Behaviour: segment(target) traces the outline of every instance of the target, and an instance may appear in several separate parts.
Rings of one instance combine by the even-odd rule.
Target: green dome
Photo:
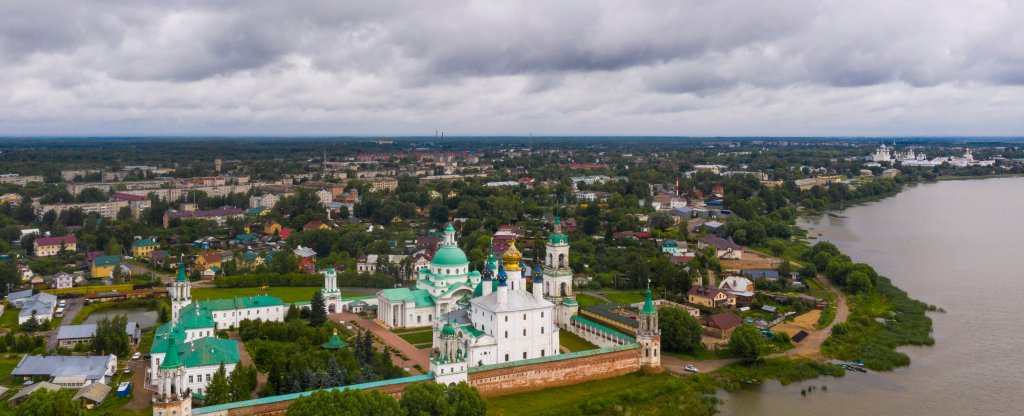
[[[436,253],[430,264],[434,266],[466,266],[469,262],[467,256],[463,250],[456,246],[442,246]]]
[[[455,329],[451,324],[449,321],[448,323],[446,323],[441,332],[441,337],[444,338],[451,338],[455,337]]]
[[[560,244],[568,244],[568,239],[566,235],[562,234],[553,234],[548,237],[548,243],[553,245]]]

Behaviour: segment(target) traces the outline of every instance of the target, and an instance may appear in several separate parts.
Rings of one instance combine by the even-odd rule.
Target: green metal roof
[[[562,300],[562,303],[568,306],[578,306],[578,302],[574,299],[570,298],[566,298]]]
[[[271,306],[284,305],[284,302],[278,298],[270,296],[258,295],[260,296],[241,297],[200,301],[199,304],[202,308],[211,311],[216,311],[240,309]]]
[[[445,232],[450,232],[454,233],[456,231],[451,223],[448,223],[445,229]]]
[[[469,263],[468,259],[464,251],[457,246],[451,245],[453,246],[442,246],[435,254],[430,265],[443,267],[448,266],[464,266]]]
[[[629,336],[621,332],[607,327],[579,316],[573,316],[571,319],[573,320],[607,333],[632,341],[635,341],[635,338]]]
[[[141,240],[137,240],[133,241],[132,246],[135,247],[141,247],[156,246],[159,244],[158,243],[151,239],[139,239]]]
[[[188,343],[180,344],[179,349],[186,367],[194,367],[236,363],[240,361],[237,342],[232,340],[212,337],[203,337]]]
[[[108,266],[120,264],[120,257],[113,255],[105,255],[103,256],[99,256],[94,259],[93,262],[95,266]]]
[[[663,247],[678,247],[678,243],[676,240],[670,239],[666,239],[662,244]]]
[[[416,307],[434,306],[435,304],[433,299],[430,295],[428,291],[420,289],[421,290],[413,290],[406,288],[394,288],[390,289],[384,289],[381,292],[389,302],[405,302],[414,301]]]
[[[250,233],[246,233],[244,234],[239,234],[234,237],[234,240],[242,242],[243,241],[248,241],[255,240],[256,238],[255,234]]]
[[[212,317],[210,311],[196,303],[192,303],[182,308],[179,313],[178,325],[185,329],[211,328],[215,327],[215,322]]]
[[[479,297],[483,296],[483,285],[485,281],[481,281],[476,287],[473,293],[473,297]],[[497,280],[491,279],[491,292],[497,291],[498,284]]]
[[[338,349],[343,348],[348,346],[349,344],[339,338],[336,328],[334,332],[329,340],[325,343],[321,345],[322,348],[329,349]]]
[[[482,336],[487,335],[485,333],[476,328],[471,324],[464,324],[460,327],[463,331],[463,332],[474,338],[478,338]]]
[[[161,369],[171,369],[178,368],[184,365],[181,360],[176,347],[178,344],[176,338],[172,332],[168,340],[168,344],[172,347],[169,353],[165,354],[164,359],[160,366]]]
[[[176,277],[176,281],[183,282],[187,281],[188,280],[186,276],[184,267],[183,263],[180,259],[179,261],[179,265],[178,272]]]
[[[447,322],[444,326],[441,332],[441,336],[443,340],[444,339],[453,338],[455,335],[455,329],[452,325],[451,322]]]
[[[641,313],[647,315],[652,315],[656,313],[656,310],[653,304],[651,297],[651,292],[649,288],[646,291],[646,296],[644,304],[642,308]]]

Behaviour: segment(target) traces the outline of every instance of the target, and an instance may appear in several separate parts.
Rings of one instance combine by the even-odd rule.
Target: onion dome
[[[504,253],[502,257],[505,264],[505,268],[511,271],[517,271],[521,270],[519,265],[522,259],[522,253],[516,248],[514,239]]]

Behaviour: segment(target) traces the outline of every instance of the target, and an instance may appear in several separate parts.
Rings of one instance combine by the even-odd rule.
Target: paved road
[[[837,297],[837,309],[836,316],[832,323],[826,327],[821,329],[810,331],[808,336],[794,348],[780,353],[770,355],[771,358],[782,357],[790,357],[823,358],[819,351],[823,343],[830,336],[832,327],[838,323],[844,322],[848,319],[849,313],[847,301],[844,294],[825,278],[822,277],[818,280],[835,293]],[[694,365],[703,373],[714,371],[727,365],[739,362],[739,359],[695,360],[685,360],[665,354],[662,358],[663,367],[668,371],[678,375],[684,375],[689,374],[682,370],[687,365]]]
[[[82,308],[84,304],[84,298],[72,298],[66,300],[66,304],[63,318],[61,320],[61,325],[70,325],[75,317]],[[57,345],[57,341],[56,336],[57,332],[57,328],[53,328],[52,330],[38,333],[38,334],[47,338],[47,350],[51,351],[55,349]]]
[[[411,373],[418,373],[413,367],[414,364],[418,364],[425,370],[429,369],[429,363],[430,349],[419,350],[412,345],[386,328],[374,321],[368,320],[350,312],[343,312],[341,313],[329,314],[329,318],[333,321],[342,323],[354,321],[364,328],[370,330],[373,335],[384,342],[389,346],[399,351],[410,360],[403,360],[396,354],[392,354],[393,363],[404,368],[409,368]]]

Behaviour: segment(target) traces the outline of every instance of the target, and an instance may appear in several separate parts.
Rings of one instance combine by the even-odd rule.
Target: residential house
[[[702,320],[705,334],[709,336],[721,339],[728,339],[734,330],[742,324],[742,318],[729,311],[707,316]]]
[[[32,294],[33,290],[30,289],[11,293],[7,297],[9,304],[16,308],[20,309],[18,319],[19,326],[34,317],[39,321],[52,320],[55,307],[57,303],[57,299],[55,295],[42,292],[34,294]]]
[[[205,270],[216,268],[215,272],[221,268],[223,259],[219,253],[212,251],[206,251],[198,255],[194,261],[193,268],[202,272],[207,271]]]
[[[114,269],[117,266],[121,263],[120,257],[115,255],[104,255],[96,257],[92,262],[91,273],[92,278],[102,278],[113,277]]]
[[[331,228],[326,224],[321,221],[317,220],[312,220],[314,221],[310,221],[303,225],[303,231],[320,230],[327,230]]]
[[[680,249],[679,244],[676,240],[672,239],[667,239],[662,242],[662,253],[668,253],[674,255],[680,253]]]
[[[243,253],[236,258],[236,268],[244,270],[253,270],[264,264],[264,258],[257,253],[252,251],[248,251]]]
[[[714,247],[717,257],[721,259],[733,259],[738,260],[742,259],[742,247],[732,241],[717,236],[709,235],[698,238],[698,248],[703,249],[706,247]]]
[[[316,267],[315,263],[317,253],[312,249],[308,247],[304,247],[300,245],[292,252],[298,257],[298,268],[300,272],[309,273],[314,273]]]
[[[371,191],[375,191],[375,192],[384,190],[393,191],[398,188],[398,183],[397,179],[389,177],[375,177],[370,179]]]
[[[276,236],[281,232],[282,228],[281,224],[275,221],[271,220],[264,225],[264,234],[271,236]]]
[[[735,298],[730,296],[727,292],[716,288],[712,288],[697,286],[692,286],[688,292],[687,297],[689,303],[710,308],[730,308],[735,307]]]
[[[164,250],[155,250],[150,253],[148,259],[150,264],[157,267],[162,268],[168,267],[168,262],[167,262],[169,255],[168,251]]]
[[[132,242],[132,247],[131,249],[133,257],[140,259],[146,258],[155,250],[159,248],[159,244],[152,238],[142,238]]]
[[[724,291],[729,295],[736,298],[737,305],[748,305],[753,302],[755,294],[755,283],[746,277],[734,276],[729,276],[720,283],[719,288]]]
[[[72,274],[64,272],[58,272],[51,277],[50,282],[52,288],[57,289],[65,289],[73,287],[76,276]]]
[[[66,236],[41,237],[34,240],[33,247],[35,256],[42,257],[52,256],[60,254],[62,251],[67,252],[75,252],[77,249],[77,238],[73,235],[64,235]]]

